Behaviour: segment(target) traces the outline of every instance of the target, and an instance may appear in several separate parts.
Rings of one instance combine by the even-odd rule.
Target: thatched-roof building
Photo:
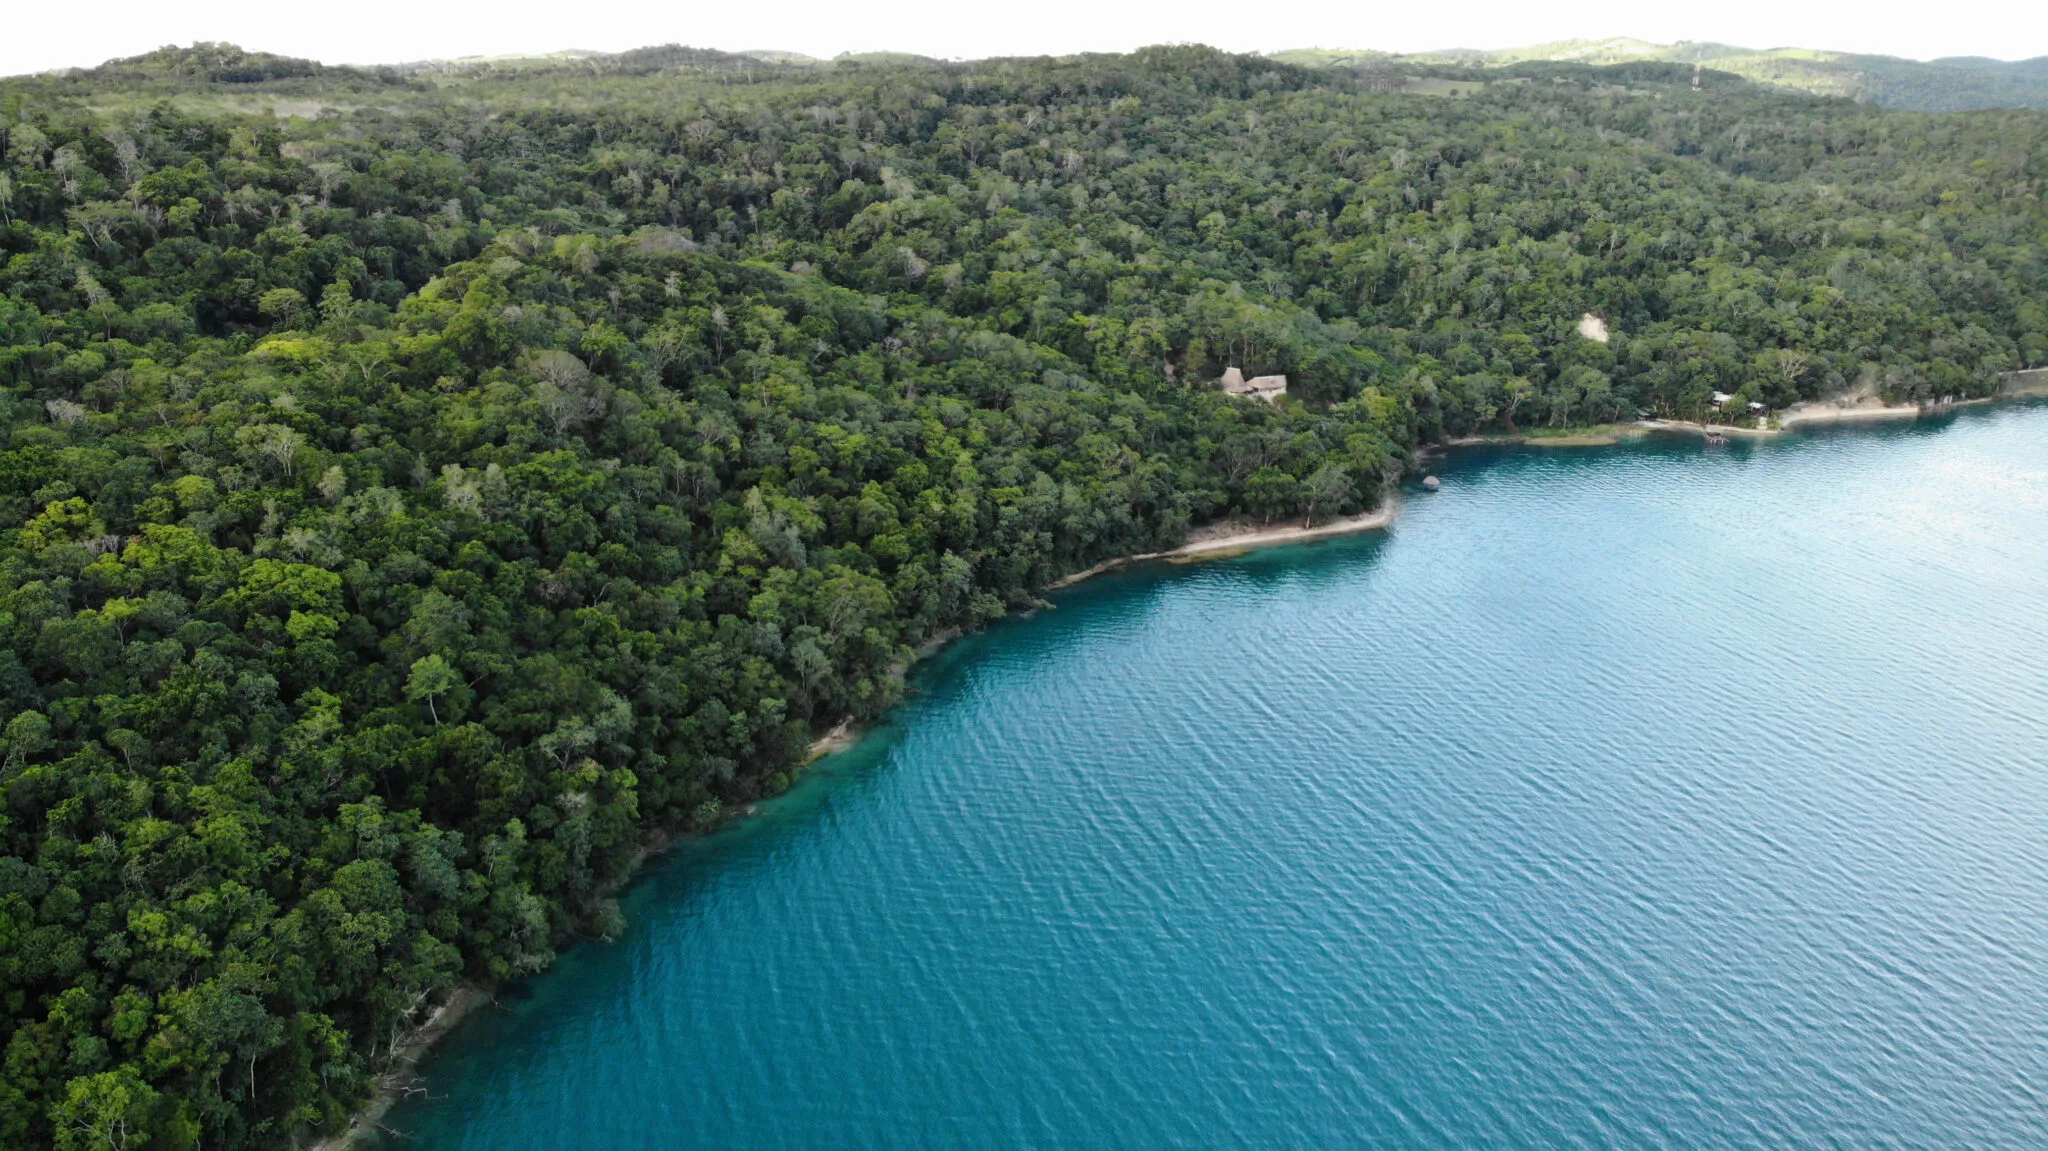
[[[1228,394],[1258,398],[1271,402],[1287,392],[1287,378],[1283,375],[1272,375],[1256,377],[1247,380],[1236,366],[1227,367],[1220,381],[1222,388]]]

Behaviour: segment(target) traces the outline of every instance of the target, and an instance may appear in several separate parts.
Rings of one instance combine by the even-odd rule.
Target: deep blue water
[[[1004,623],[919,667],[913,699],[890,722],[751,820],[657,862],[624,902],[633,928],[617,943],[573,948],[553,971],[464,1026],[430,1067],[433,1099],[392,1113],[417,1148],[1413,1146],[2030,1147],[2048,1146],[2048,406],[1994,409],[1904,428],[1818,432],[1755,446],[1663,441],[1611,449],[1468,452],[1444,463],[1442,493],[1413,496],[1389,533],[1108,577],[1057,596],[1058,609]]]

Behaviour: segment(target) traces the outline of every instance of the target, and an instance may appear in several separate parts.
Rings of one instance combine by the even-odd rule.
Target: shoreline
[[[1998,391],[1988,396],[1923,404],[1887,404],[1869,401],[1867,396],[1796,402],[1774,416],[1768,427],[1649,417],[1626,423],[1610,423],[1532,432],[1459,437],[1418,447],[1417,455],[1439,455],[1447,449],[1478,446],[1567,447],[1609,446],[1659,431],[1694,434],[1770,438],[1796,427],[1917,419],[1963,408],[2048,397],[2048,367],[2007,372]]]
[[[457,985],[420,1027],[407,1037],[387,1068],[376,1080],[376,1090],[371,1100],[351,1115],[348,1126],[340,1131],[309,1144],[309,1151],[346,1151],[368,1132],[392,1133],[379,1122],[397,1103],[417,1086],[418,1077],[414,1071],[419,1061],[449,1033],[480,1006],[492,1002],[492,996],[480,985],[464,982]],[[410,1076],[410,1082],[397,1081],[400,1075]]]
[[[1189,562],[1201,557],[1223,558],[1259,548],[1314,540],[1384,528],[1391,524],[1399,509],[1400,495],[1391,489],[1378,509],[1352,516],[1338,518],[1313,527],[1251,525],[1232,519],[1212,522],[1192,531],[1188,541],[1173,549],[1115,557],[1048,583],[1039,591],[1048,592],[1066,589],[1092,578],[1141,563],[1156,561]],[[825,756],[848,749],[861,739],[866,730],[849,716],[810,744],[800,767],[806,767]],[[947,628],[922,642],[895,670],[899,674],[964,634],[958,628]]]
[[[1839,402],[1792,405],[1774,428],[1761,429],[1670,420],[1646,420],[1562,430],[1558,435],[1472,436],[1418,446],[1416,457],[1440,456],[1448,449],[1485,446],[1558,447],[1605,447],[1657,432],[1742,434],[1761,439],[1773,438],[1788,427],[1921,417],[1959,407],[2048,397],[2048,368],[2014,373],[1997,395],[1939,405],[1848,406]],[[1193,562],[1201,558],[1223,558],[1262,548],[1387,528],[1396,518],[1402,503],[1398,488],[1389,488],[1380,508],[1313,527],[1250,525],[1240,520],[1218,520],[1193,530],[1185,543],[1167,550],[1116,557],[1058,579],[1039,590],[1047,592],[1069,588],[1094,577],[1145,562]],[[402,1097],[406,1085],[390,1082],[401,1067],[409,1071],[477,1007],[493,1000],[482,987],[464,981],[402,1045],[390,1068],[379,1076],[374,1097],[351,1116],[347,1128],[309,1144],[308,1151],[348,1151],[367,1130],[383,1130],[378,1123]],[[855,746],[866,730],[849,716],[812,742],[795,770],[801,771],[823,757]],[[685,832],[650,828],[625,873],[606,892],[615,891],[634,879],[649,858],[666,850]],[[958,628],[948,628],[926,639],[897,669],[899,674],[964,634]],[[753,804],[729,813],[719,823],[752,814]]]
[[[1599,424],[1559,429],[1557,434],[1548,434],[1544,431],[1458,437],[1418,448],[1418,454],[1440,455],[1448,449],[1489,446],[1516,446],[1542,448],[1563,447],[1612,446],[1625,440],[1640,437],[1651,430],[1642,420],[1630,423]]]
[[[824,735],[814,740],[810,745],[805,758],[805,766],[822,757],[850,747],[860,738],[861,730],[850,717],[841,721]]]
[[[1769,427],[1650,417],[1624,424],[1610,424],[1564,429],[1553,435],[1525,433],[1460,437],[1420,447],[1417,454],[1437,455],[1454,448],[1489,446],[1514,446],[1535,448],[1610,446],[1656,432],[1675,432],[1696,435],[1741,436],[1768,440],[1794,428],[1918,419],[1959,409],[2030,399],[2048,398],[2048,369],[2033,369],[2010,376],[2007,384],[1994,395],[1926,404],[1890,405],[1839,400],[1799,402],[1783,410]]]
[[[1041,590],[1049,592],[1065,589],[1100,575],[1145,562],[1186,560],[1196,557],[1221,558],[1260,548],[1302,542],[1385,528],[1395,519],[1401,503],[1398,493],[1390,490],[1379,508],[1348,517],[1340,517],[1312,527],[1249,525],[1237,519],[1217,521],[1194,530],[1188,541],[1172,549],[1116,557],[1050,582]]]

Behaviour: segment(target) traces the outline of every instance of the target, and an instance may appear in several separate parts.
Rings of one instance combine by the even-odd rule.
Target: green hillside
[[[1363,51],[1301,49],[1275,53],[1272,58],[1311,67],[1339,67],[1381,72],[1416,66],[1491,69],[1532,62],[1567,62],[1600,65],[1653,61],[1699,64],[1765,84],[1819,95],[1844,97],[1904,110],[1943,112],[2004,107],[2048,108],[2048,57],[2012,62],[1962,57],[1923,62],[1884,56],[1862,55],[1798,48],[1757,50],[1712,43],[1655,44],[1627,38],[1564,41],[1496,51],[1450,50],[1401,56]]]

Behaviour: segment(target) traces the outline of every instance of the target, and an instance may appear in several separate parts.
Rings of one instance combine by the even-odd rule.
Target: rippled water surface
[[[1390,533],[1104,578],[1058,597],[1058,610],[1007,622],[920,667],[914,698],[886,725],[749,822],[662,860],[624,901],[633,928],[618,943],[574,948],[552,972],[464,1027],[431,1066],[434,1099],[392,1113],[419,1148],[1411,1146],[2048,1146],[2048,409],[2036,405],[1893,429],[1824,432],[1719,448],[1674,441],[1610,449],[1473,453],[1446,463],[1442,493],[1413,496]]]

